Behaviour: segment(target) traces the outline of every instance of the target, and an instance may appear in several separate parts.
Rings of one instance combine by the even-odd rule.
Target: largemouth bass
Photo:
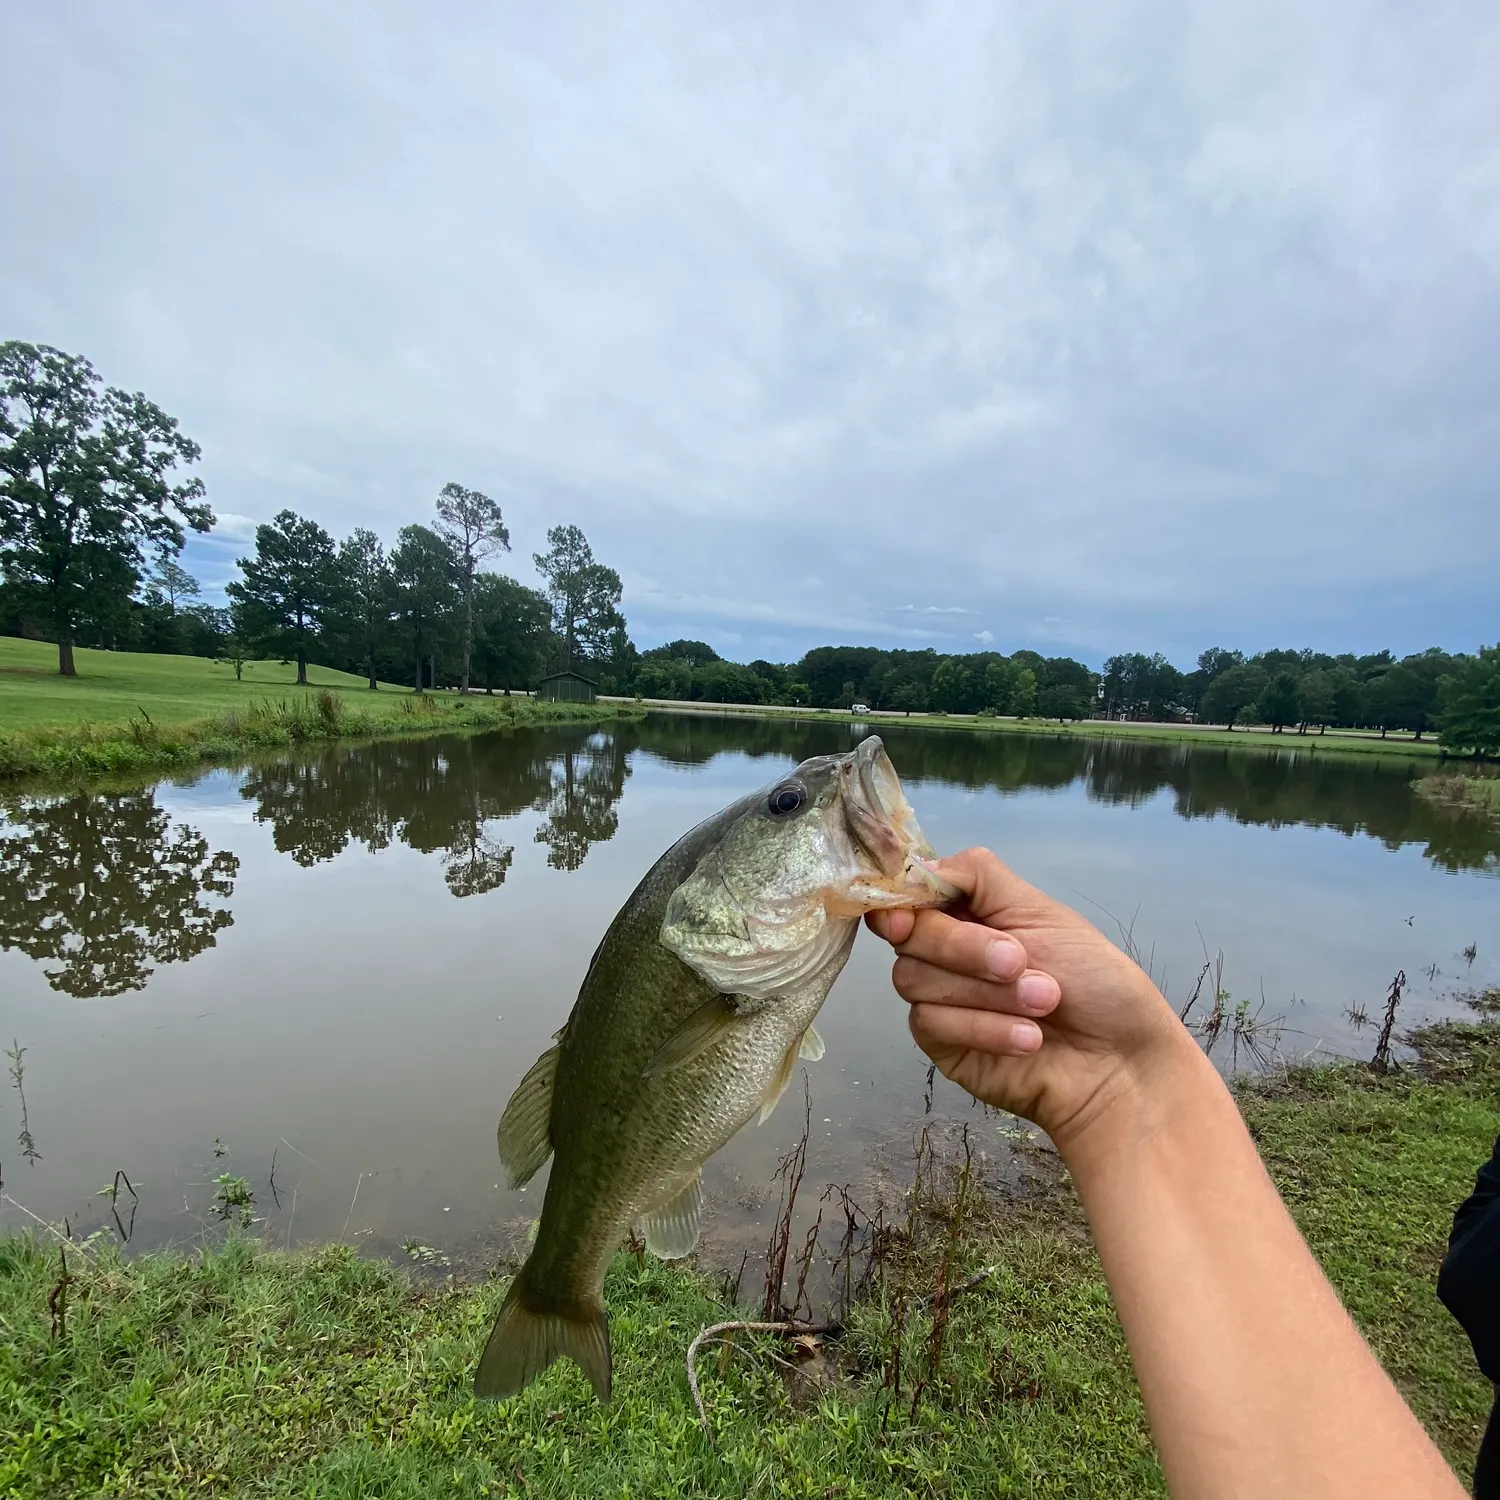
[[[862,913],[876,908],[938,905],[957,894],[923,862],[933,856],[879,739],[870,736],[851,753],[814,757],[774,784],[741,799],[688,833],[653,866],[613,921],[596,951],[568,1021],[514,1091],[498,1128],[499,1152],[513,1186],[524,1184],[553,1157],[535,1244],[509,1290],[478,1366],[474,1392],[489,1399],[514,1395],[562,1355],[579,1363],[602,1401],[611,1393],[611,1352],[602,1292],[606,1266],[631,1226],[642,1224],[648,1249],[664,1259],[685,1257],[697,1243],[702,1204],[701,1165],[756,1114],[764,1121],[789,1083],[799,1057],[816,1060],[824,1049],[812,1023],[850,953]]]

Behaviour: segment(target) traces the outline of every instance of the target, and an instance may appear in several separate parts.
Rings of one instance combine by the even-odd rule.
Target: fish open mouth
[[[935,906],[955,899],[960,893],[929,867],[936,853],[919,825],[881,740],[870,735],[857,746],[845,768],[846,782],[842,802],[846,825],[852,840],[873,868],[861,871],[851,883],[848,894],[851,902],[861,908]]]

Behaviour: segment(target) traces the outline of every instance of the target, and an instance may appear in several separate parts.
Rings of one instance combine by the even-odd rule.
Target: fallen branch
[[[767,1332],[796,1335],[824,1336],[842,1331],[842,1324],[812,1324],[789,1320],[769,1321],[747,1320],[731,1320],[703,1327],[689,1344],[685,1360],[688,1383],[702,1429],[712,1445],[714,1439],[699,1385],[696,1362],[699,1351],[706,1342],[720,1340],[735,1332]],[[912,1300],[920,1304],[932,1304],[945,1307],[960,1295],[977,1287],[1002,1268],[991,1264],[950,1288],[925,1294]]]
[[[806,1324],[790,1320],[772,1321],[733,1320],[705,1326],[692,1340],[686,1353],[686,1367],[689,1386],[703,1431],[712,1445],[714,1440],[699,1386],[696,1365],[697,1353],[706,1341],[739,1331],[786,1333],[800,1335],[823,1335],[836,1331],[837,1325],[827,1324]]]

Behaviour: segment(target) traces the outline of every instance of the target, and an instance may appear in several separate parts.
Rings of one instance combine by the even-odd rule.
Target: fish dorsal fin
[[[550,1115],[560,1046],[554,1046],[543,1053],[519,1083],[506,1106],[498,1128],[499,1154],[512,1188],[524,1185],[545,1164],[553,1149],[550,1137]]]
[[[691,1253],[699,1239],[703,1201],[701,1167],[670,1199],[643,1217],[647,1250],[663,1260],[682,1259]]]
[[[649,1078],[660,1075],[682,1066],[699,1056],[722,1039],[741,1017],[752,1013],[761,1006],[744,1002],[737,996],[715,995],[691,1013],[666,1040],[647,1063],[642,1076]]]
[[[801,1039],[798,1055],[803,1060],[816,1062],[822,1059],[826,1050],[824,1041],[813,1025],[809,1024]]]

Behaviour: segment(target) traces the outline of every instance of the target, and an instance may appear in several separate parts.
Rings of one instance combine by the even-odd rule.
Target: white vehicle
[[[851,714],[867,714],[872,712],[867,704],[859,703],[854,703],[850,709]]]

